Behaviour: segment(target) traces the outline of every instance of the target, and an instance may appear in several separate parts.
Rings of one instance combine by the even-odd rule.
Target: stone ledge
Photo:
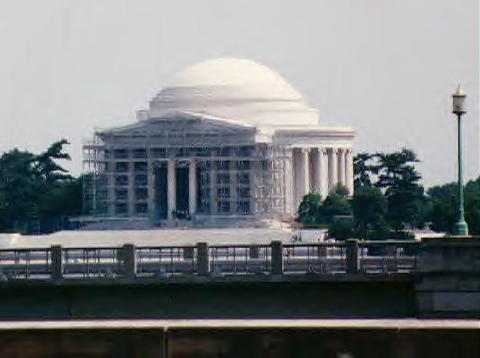
[[[0,290],[4,287],[59,286],[86,286],[90,285],[95,286],[109,285],[113,286],[132,285],[168,285],[197,284],[201,285],[216,284],[233,284],[256,283],[289,283],[293,282],[358,283],[413,282],[413,275],[405,273],[393,273],[391,274],[343,274],[333,275],[329,274],[283,275],[277,275],[233,276],[197,276],[181,277],[159,278],[141,278],[129,279],[121,278],[115,279],[101,278],[79,279],[63,279],[58,281],[48,280],[11,280],[0,283]]]

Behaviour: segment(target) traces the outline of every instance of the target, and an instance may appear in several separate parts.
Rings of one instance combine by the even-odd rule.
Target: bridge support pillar
[[[123,247],[123,255],[124,274],[126,279],[130,279],[132,280],[136,278],[137,269],[136,250],[134,245],[130,244],[125,244]]]
[[[56,245],[51,247],[51,276],[52,280],[57,281],[62,279],[63,277],[63,265],[62,248],[60,245]]]
[[[418,254],[417,268],[415,272],[415,287],[418,313],[419,317],[446,317],[453,318],[480,317],[480,237],[444,237],[440,238],[424,238]]]
[[[283,264],[283,245],[281,241],[272,241],[271,244],[271,273],[274,275],[279,275],[283,274],[284,269]]]
[[[208,276],[210,273],[210,263],[209,256],[208,243],[202,242],[201,243],[197,243],[197,271],[198,275],[203,276]]]
[[[360,266],[359,257],[359,249],[358,240],[354,239],[348,239],[346,242],[346,247],[347,269],[347,273],[358,273],[359,271]]]

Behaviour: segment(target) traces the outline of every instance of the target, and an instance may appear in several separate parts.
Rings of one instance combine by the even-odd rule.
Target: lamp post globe
[[[452,230],[454,235],[464,236],[468,235],[468,226],[465,220],[464,213],[464,198],[463,175],[463,157],[462,150],[463,146],[462,141],[462,116],[466,113],[465,106],[466,93],[459,86],[452,96],[452,106],[453,104],[452,112],[457,115],[458,123],[458,128],[457,132],[458,136],[457,140],[458,148],[458,172],[457,195],[458,199],[457,220]]]

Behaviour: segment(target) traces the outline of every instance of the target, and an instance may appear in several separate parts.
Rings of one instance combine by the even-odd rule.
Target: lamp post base
[[[453,230],[453,234],[456,235],[463,236],[467,236],[469,233],[468,227],[467,223],[463,220],[460,220],[454,225]]]

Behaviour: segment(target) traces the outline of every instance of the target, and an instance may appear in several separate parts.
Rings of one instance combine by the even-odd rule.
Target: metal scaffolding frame
[[[255,140],[255,128],[232,125],[218,121],[205,121],[201,118],[185,119],[177,118],[139,122],[130,126],[109,130],[96,130],[92,140],[83,146],[84,192],[84,214],[98,217],[135,216],[149,216],[154,219],[155,205],[154,168],[169,160],[182,161],[195,160],[199,171],[199,213],[209,215],[253,215],[264,218],[277,218],[286,212],[287,207],[286,197],[287,185],[286,178],[287,162],[291,160],[291,148],[273,143],[260,143]],[[145,187],[148,191],[147,198],[138,199],[135,194]],[[138,212],[144,201],[148,204],[147,212]],[[148,177],[146,182],[137,180],[142,173]]]

